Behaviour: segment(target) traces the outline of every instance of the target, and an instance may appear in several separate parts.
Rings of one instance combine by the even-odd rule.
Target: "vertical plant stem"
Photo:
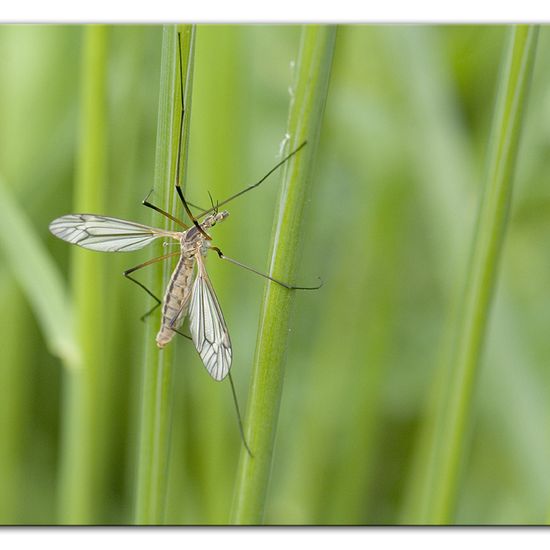
[[[281,280],[294,281],[298,261],[303,211],[309,190],[313,163],[317,146],[328,88],[336,31],[335,27],[317,26],[303,27],[296,73],[296,80],[292,88],[288,130],[290,151],[307,139],[308,145],[286,165],[278,212],[273,233],[270,275]],[[262,307],[251,388],[248,407],[246,436],[254,456],[249,456],[245,451],[241,451],[233,512],[233,522],[239,524],[256,524],[262,522],[270,474],[284,374],[284,364],[290,321],[293,292],[269,281],[267,285]]]
[[[247,123],[243,104],[249,100],[246,71],[250,69],[244,36],[248,30],[240,26],[229,25],[199,26],[197,34],[196,69],[194,73],[194,122],[190,147],[193,160],[193,189],[188,190],[199,204],[209,204],[208,189],[215,199],[228,197],[241,182],[239,168],[243,165],[235,162],[242,153],[247,133]],[[193,400],[187,400],[193,429],[187,431],[191,439],[187,439],[187,467],[195,482],[193,486],[200,498],[188,499],[184,505],[206,524],[227,523],[229,514],[234,480],[227,472],[233,470],[238,457],[238,450],[233,445],[237,420],[228,415],[226,407],[231,398],[228,379],[221,385],[214,383],[193,363],[192,368],[181,375],[184,383]],[[225,313],[231,310],[233,296],[243,308],[243,295],[235,290],[235,282],[242,274],[211,257],[208,261],[208,272]],[[234,244],[242,242],[237,233],[239,225],[233,221],[215,231],[214,238],[223,237],[222,250],[235,249]],[[195,355],[193,344],[186,346],[186,356]],[[234,325],[227,318],[233,339],[235,335]],[[214,457],[224,457],[224,467]],[[196,439],[192,434],[201,434]],[[205,460],[208,456],[214,459]]]
[[[135,523],[140,524],[159,524],[163,522],[166,502],[168,464],[170,445],[171,419],[173,397],[173,372],[174,342],[161,351],[157,347],[155,341],[159,318],[157,313],[147,324],[146,336],[147,340],[142,395],[142,403],[135,512]],[[179,125],[181,113],[181,100],[177,35],[178,28],[171,26],[164,29],[162,47],[160,96],[154,183],[155,192],[154,197],[161,207],[170,213],[175,211],[175,196],[174,183],[179,140]],[[183,183],[187,165],[188,133],[190,116],[194,43],[194,28],[190,26],[180,26],[185,110],[183,140],[181,146]],[[164,262],[162,270],[152,270],[149,287],[157,296],[162,297],[174,263]],[[160,242],[157,251],[159,256],[165,253]],[[154,216],[157,226],[159,216]]]
[[[18,522],[19,504],[23,504],[23,454],[24,442],[28,438],[26,422],[30,421],[29,401],[33,390],[26,379],[32,377],[33,353],[37,353],[33,346],[21,345],[21,341],[32,342],[32,324],[27,306],[22,300],[26,299],[38,322],[50,351],[59,357],[67,371],[81,371],[80,354],[75,335],[69,295],[61,276],[41,240],[42,235],[37,231],[8,188],[0,177],[0,252],[4,261],[0,276],[0,296],[6,322],[0,324],[0,347],[2,354],[0,365],[0,387],[4,395],[0,400],[0,439],[2,446],[0,457],[0,523],[13,523]],[[40,273],[40,286],[36,280],[36,273]]]
[[[517,26],[512,29],[510,46],[501,78],[500,89],[493,123],[488,169],[473,242],[462,304],[462,311],[455,329],[454,346],[446,384],[441,387],[449,388],[437,414],[438,424],[434,430],[431,461],[428,466],[429,499],[424,521],[430,523],[447,523],[451,521],[456,500],[458,483],[473,402],[473,395],[493,294],[511,199],[513,179],[521,129],[536,47],[538,28],[531,26]]]
[[[0,525],[20,523],[22,507],[21,488],[24,478],[23,455],[26,413],[26,402],[30,393],[25,378],[28,374],[30,365],[28,346],[22,346],[19,335],[23,328],[22,319],[28,319],[23,303],[23,297],[12,280],[5,272],[0,277],[0,295],[6,317],[9,321],[0,325],[0,344],[2,351],[2,360],[0,364],[0,386],[2,390],[2,398],[0,402],[0,439],[2,443],[2,451],[0,455]]]
[[[104,360],[104,346],[105,336],[102,330],[105,311],[103,296],[103,257],[75,248],[72,252],[72,277],[75,306],[77,338],[81,346],[83,359],[81,369],[65,370],[60,486],[60,523],[93,523],[98,520],[98,500],[103,488],[101,484],[103,465],[101,450],[102,435],[101,394],[101,377]],[[76,184],[75,211],[101,212],[103,208],[106,158],[105,135],[106,103],[105,99],[106,79],[106,49],[107,27],[93,25],[84,28],[80,133]]]

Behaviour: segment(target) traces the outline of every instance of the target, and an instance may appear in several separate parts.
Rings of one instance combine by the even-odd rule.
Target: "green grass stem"
[[[102,430],[104,418],[101,413],[102,393],[102,368],[104,364],[104,349],[105,335],[102,329],[105,315],[103,257],[74,247],[71,251],[72,257],[72,280],[77,340],[81,346],[83,359],[82,368],[65,372],[61,459],[59,485],[59,522],[65,524],[86,524],[100,521],[101,498],[103,489],[102,481],[105,465],[102,459]],[[106,184],[106,147],[105,142],[106,120],[106,50],[108,29],[103,26],[88,26],[83,29],[83,38],[80,110],[81,114],[74,207],[75,212],[103,212]]]
[[[441,386],[442,401],[436,415],[438,420],[433,435],[431,460],[428,464],[429,498],[425,517],[422,522],[444,524],[452,521],[457,498],[459,476],[464,459],[473,405],[473,396],[498,272],[499,260],[505,235],[512,192],[515,163],[536,47],[538,28],[531,26],[517,26],[512,29],[510,45],[502,73],[492,130],[487,173],[471,253],[461,312],[455,331],[453,352],[445,384]]]
[[[288,129],[288,150],[292,150],[307,139],[308,145],[286,165],[278,212],[273,233],[271,261],[269,272],[272,276],[281,280],[294,281],[298,263],[303,211],[308,196],[313,166],[327,94],[336,32],[336,27],[318,26],[303,27],[296,71],[296,79],[292,87]],[[262,522],[272,463],[272,459],[284,374],[284,367],[293,298],[293,292],[269,282],[266,288],[262,308],[247,415],[246,436],[254,457],[250,456],[241,450],[232,521],[238,524],[257,524]]]
[[[540,25],[533,75],[521,130],[510,220],[505,221],[520,110],[506,97],[522,102],[521,60],[534,43],[530,29],[515,29],[508,69],[504,53],[511,25],[339,25],[319,150],[312,139],[288,167],[283,210],[276,206],[285,176],[283,167],[256,190],[228,204],[229,219],[212,230],[213,243],[231,257],[266,274],[270,270],[269,235],[277,233],[272,271],[282,279],[308,286],[320,275],[325,283],[321,291],[289,293],[271,284],[257,332],[266,281],[208,254],[207,267],[234,345],[233,379],[255,458],[244,457],[228,381],[213,383],[190,341],[178,337],[162,352],[155,345],[159,311],[142,323],[139,317],[155,302],[121,273],[168,250],[161,242],[130,254],[102,254],[69,245],[47,232],[53,218],[79,209],[163,227],[167,220],[140,204],[154,185],[151,202],[185,219],[173,189],[180,88],[174,29],[156,25],[118,25],[105,28],[80,25],[0,25],[0,351],[0,524],[102,523],[223,524],[227,522],[278,524],[536,524],[547,520],[550,489],[548,419],[548,330],[550,259],[545,242],[549,240],[548,70],[550,27]],[[294,111],[304,104],[297,80],[306,85],[307,45],[298,66],[301,25],[196,25],[191,118],[186,196],[201,207],[226,198],[263,176],[301,137],[277,147],[286,130],[291,88]],[[296,206],[295,172],[307,170],[314,155],[315,169],[300,228],[307,246],[298,247],[299,267],[282,262],[281,253],[293,255],[295,220],[284,208]],[[172,262],[137,271],[137,278],[161,298]],[[168,32],[162,80],[164,103],[159,103],[162,33]]]
[[[0,245],[10,269],[15,276],[32,308],[52,354],[58,356],[69,369],[79,369],[81,365],[81,354],[75,337],[70,300],[60,273],[29,220],[6,185],[0,179]],[[37,284],[36,273],[40,273],[40,284]],[[12,236],[17,234],[17,240]]]
[[[25,378],[29,376],[29,347],[20,345],[18,336],[21,331],[21,325],[28,316],[22,294],[16,287],[13,279],[2,273],[0,277],[0,297],[2,306],[9,317],[10,323],[2,323],[0,335],[0,344],[2,351],[2,360],[0,364],[0,385],[4,393],[0,403],[0,439],[2,443],[2,451],[0,455],[0,525],[16,524],[23,520],[24,498],[21,488],[25,478],[25,470],[21,459],[23,455],[29,388]]]
[[[194,78],[193,120],[190,135],[190,153],[191,163],[187,193],[190,199],[202,206],[209,206],[210,200],[207,192],[211,193],[214,201],[223,200],[244,184],[240,170],[251,151],[245,146],[248,126],[244,106],[250,101],[248,81],[250,66],[242,28],[230,24],[197,27]],[[232,474],[238,459],[238,431],[234,412],[228,409],[228,405],[232,407],[231,392],[228,379],[221,384],[212,381],[191,343],[180,338],[180,352],[187,366],[178,373],[183,388],[186,411],[176,429],[186,431],[184,456],[174,463],[192,480],[193,491],[186,491],[183,507],[179,498],[179,508],[189,514],[186,521],[213,524],[227,523],[229,516],[234,480]],[[206,259],[208,272],[224,313],[235,350],[240,346],[229,315],[235,299],[243,310],[243,293],[235,291],[235,282],[244,276],[240,270],[221,261],[211,252]],[[229,203],[230,219],[212,230],[214,244],[219,246],[229,255],[242,253],[242,237],[238,232],[243,226],[243,220],[235,210],[238,201]],[[236,387],[244,389],[244,385],[238,381],[238,373],[243,374],[241,355],[236,353],[234,357],[233,372]],[[177,484],[173,484],[172,491],[178,492]],[[212,460],[203,460],[206,455]]]
[[[78,371],[81,366],[81,355],[72,322],[72,311],[69,296],[59,271],[29,219],[23,211],[7,185],[0,178],[0,249],[12,276],[2,273],[0,285],[4,313],[10,321],[2,324],[0,345],[3,352],[2,364],[0,368],[0,386],[6,394],[0,401],[0,438],[3,450],[0,456],[0,523],[13,523],[18,521],[22,496],[21,485],[24,479],[21,461],[28,413],[24,404],[31,390],[24,377],[30,375],[32,351],[29,346],[22,346],[17,335],[22,333],[28,336],[32,333],[23,296],[30,305],[50,352],[59,357],[68,371]],[[13,288],[16,283],[20,290]]]
[[[0,402],[0,438],[2,445],[0,456],[0,523],[16,523],[21,520],[21,511],[25,494],[21,489],[25,480],[22,460],[29,419],[29,413],[26,404],[32,391],[25,379],[31,375],[33,350],[31,346],[21,345],[21,334],[32,339],[33,329],[26,304],[30,305],[50,352],[60,358],[63,365],[71,372],[81,368],[81,355],[72,322],[72,311],[68,292],[58,269],[32,224],[7,186],[0,179],[0,249],[12,276],[2,272],[0,286],[4,313],[9,321],[0,326],[0,346],[3,351],[0,369],[0,385],[5,393]],[[38,281],[35,274],[41,274]]]
[[[158,312],[148,320],[146,332],[146,353],[143,378],[141,420],[134,523],[141,524],[160,524],[164,522],[167,490],[168,460],[170,453],[171,419],[173,404],[173,379],[174,341],[163,350],[157,348],[155,338],[158,328]],[[176,212],[175,192],[174,187],[179,138],[179,125],[181,110],[181,98],[178,62],[177,27],[171,26],[164,29],[162,46],[160,95],[153,200],[162,208],[169,212]],[[181,181],[185,182],[190,118],[194,44],[194,26],[180,26],[185,110],[182,150]],[[152,269],[148,287],[158,296],[163,296],[174,262],[164,262],[162,269]],[[159,256],[167,252],[160,243],[155,250]],[[154,214],[154,224],[159,225],[159,215]]]

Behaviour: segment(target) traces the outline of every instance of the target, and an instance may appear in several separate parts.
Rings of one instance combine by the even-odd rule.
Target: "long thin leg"
[[[201,207],[200,206],[190,202],[191,201],[186,200],[186,201],[188,205],[189,206],[196,209],[200,211],[202,211],[205,209]]]
[[[276,279],[253,268],[237,261],[224,255],[218,247],[213,246],[209,248],[215,251],[221,259],[226,260],[238,266],[254,273],[270,280],[290,290],[316,290],[322,287],[322,281],[318,286],[312,287],[306,287],[291,285]]]
[[[254,457],[249,447],[245,437],[242,420],[239,407],[235,388],[232,377],[230,371],[228,374],[229,382],[230,382],[233,399],[237,415],[240,434],[244,445],[250,457]]]
[[[190,210],[188,204],[201,210],[201,208],[185,201],[180,184],[181,156],[181,147],[183,139],[183,127],[185,111],[184,105],[183,74],[181,47],[181,36],[178,32],[178,48],[179,58],[180,80],[181,111],[179,124],[176,168],[175,177],[175,186],[178,194],[182,200],[186,212],[193,223],[204,235],[206,235],[198,223],[195,217]],[[143,201],[144,205],[160,213],[186,229],[190,227],[167,212],[149,202],[148,199],[152,190]]]
[[[184,200],[179,182],[179,177],[181,160],[181,146],[183,135],[183,126],[185,110],[184,111],[183,92],[183,76],[181,50],[181,46],[180,33],[178,33],[178,47],[179,55],[180,77],[181,99],[181,112],[179,125],[178,148],[178,153],[176,167],[176,189],[183,202],[185,210],[194,224],[204,234],[198,223],[188,207],[188,203]],[[157,206],[149,202],[148,199],[152,192],[152,189],[147,196],[142,202],[143,205],[156,211],[179,225],[185,229],[189,229],[189,226],[174,216]],[[191,204],[195,208],[201,208]]]
[[[176,164],[175,183],[175,187],[187,214],[193,224],[204,237],[210,240],[211,238],[201,227],[194,215],[192,213],[184,197],[180,182],[181,160],[181,149],[183,141],[184,119],[185,110],[184,103],[183,74],[181,44],[181,37],[179,32],[178,34],[178,51],[180,75],[181,114],[179,124],[178,147],[178,152]]]
[[[143,323],[161,304],[161,300],[157,297],[146,287],[136,279],[128,275],[125,276],[130,280],[135,283],[147,292],[156,301],[155,305],[145,312],[140,318]]]
[[[149,202],[148,199],[153,191],[152,189],[142,202],[143,205],[152,209],[163,215],[176,223],[186,230],[190,227],[180,220],[164,210]]]
[[[179,184],[180,183],[176,183],[176,190],[183,204],[184,208],[188,215],[191,220],[200,233],[208,240],[212,239],[210,235],[209,235],[203,230],[201,226],[197,220],[193,215],[184,196],[181,188]]]
[[[157,307],[159,307],[162,301],[156,296],[142,283],[130,275],[132,273],[142,268],[177,255],[180,255],[180,251],[178,251],[154,258],[136,266],[127,270],[122,273],[128,279],[136,284],[144,290],[156,301],[156,304],[149,310],[140,318],[143,322]]]
[[[187,339],[191,341],[192,341],[192,337],[184,333],[177,329],[172,329],[173,331]]]
[[[229,371],[228,375],[234,404],[237,416],[239,430],[243,444],[247,451],[250,456],[253,457],[253,455],[249,447],[244,434],[244,430],[237,396],[236,391],[232,377]],[[189,340],[193,340],[190,336],[176,329],[172,329],[178,334],[184,337]]]
[[[263,176],[260,180],[237,193],[222,201],[217,203],[215,207],[214,206],[207,210],[200,212],[195,218],[200,218],[205,215],[213,211],[236,198],[253,189],[257,187],[262,183],[274,172],[285,163],[293,156],[301,150],[307,143],[307,141],[302,142],[295,150],[290,153],[278,163]]]
[[[177,218],[176,218],[148,201],[149,196],[153,193],[153,188],[142,202],[144,206],[151,208],[156,211],[167,217],[180,225],[187,230],[188,225],[183,222]],[[195,208],[200,211],[202,211],[205,209],[197,205],[187,201],[187,204],[191,207]]]

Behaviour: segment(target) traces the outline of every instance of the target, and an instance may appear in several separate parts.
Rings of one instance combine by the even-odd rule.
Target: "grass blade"
[[[59,271],[46,250],[28,218],[22,211],[6,185],[0,180],[0,247],[8,269],[13,273],[13,280],[22,290],[14,292],[12,278],[2,274],[0,283],[3,310],[9,321],[2,326],[2,365],[0,369],[0,386],[4,392],[0,404],[0,438],[2,442],[0,485],[0,523],[8,524],[20,521],[25,473],[22,461],[26,430],[27,413],[26,402],[32,390],[26,378],[31,375],[32,346],[21,343],[21,334],[29,336],[27,309],[21,301],[26,298],[37,320],[50,352],[59,357],[67,370],[74,371],[81,367],[81,356],[72,323],[72,311],[69,296]],[[36,274],[40,274],[40,281],[37,285]]]
[[[85,524],[100,521],[100,497],[103,488],[101,481],[105,465],[101,458],[103,416],[95,409],[101,400],[102,368],[104,364],[104,349],[105,335],[102,330],[105,311],[103,287],[103,256],[84,252],[75,247],[72,251],[72,274],[77,339],[82,349],[82,368],[65,373],[59,497],[60,523]],[[106,164],[105,130],[106,124],[106,60],[107,28],[99,25],[86,27],[83,32],[83,49],[80,133],[76,181],[75,211],[102,212],[106,180],[105,174]]]
[[[292,91],[288,130],[290,151],[307,139],[309,144],[286,165],[278,215],[276,219],[272,243],[270,275],[281,280],[293,281],[298,261],[302,215],[310,183],[312,167],[319,136],[328,87],[336,31],[334,27],[308,26],[303,28],[295,83]],[[232,522],[240,524],[256,524],[262,521],[270,473],[283,380],[285,352],[287,343],[293,292],[268,282],[262,308],[248,411],[246,436],[254,456],[250,457],[245,451],[241,451]]]
[[[533,64],[538,32],[538,28],[530,26],[513,27],[510,46],[501,78],[500,91],[493,124],[488,169],[472,247],[467,281],[462,302],[463,306],[455,331],[453,351],[446,382],[440,388],[447,388],[436,415],[437,421],[432,438],[431,459],[428,463],[428,497],[425,516],[420,522],[435,523],[447,523],[451,521],[457,496],[458,483],[473,400],[473,395],[498,269],[500,255],[505,235],[513,182],[514,171],[524,111]]]
[[[61,276],[31,224],[4,183],[0,179],[0,244],[9,266],[23,290],[38,320],[51,352],[60,358],[68,368],[78,368],[80,364],[80,353],[73,329],[70,301]],[[36,273],[40,273],[40,285],[36,284]],[[12,235],[18,235],[15,240]]]
[[[243,185],[241,168],[246,165],[251,151],[246,145],[249,129],[246,106],[255,102],[250,96],[250,76],[253,72],[245,39],[249,28],[233,25],[200,25],[197,29],[193,82],[193,121],[191,129],[190,152],[191,163],[187,193],[192,200],[205,207],[210,204],[209,191],[215,201],[227,198],[238,185]],[[185,432],[185,455],[173,462],[193,483],[188,483],[184,503],[178,495],[178,507],[184,511],[183,522],[217,524],[228,522],[234,481],[233,476],[239,453],[237,423],[232,410],[231,393],[228,379],[221,384],[214,384],[198,359],[192,342],[182,341],[178,352],[190,367],[178,372],[185,403],[185,420],[173,428]],[[235,288],[243,274],[215,258],[206,259],[208,271],[228,324],[234,348],[240,347],[235,326],[228,315],[234,305],[232,299],[239,300],[240,308],[244,309],[243,294]],[[240,217],[235,209],[239,201],[230,203],[230,222],[213,230],[213,239],[227,253],[242,249],[242,238],[238,233]],[[238,380],[238,374],[244,375],[240,360],[234,363],[234,381],[238,388],[244,387]],[[176,494],[181,493],[175,483],[170,489]],[[222,462],[213,457],[224,457]],[[246,160],[240,158],[244,151]]]
[[[136,500],[134,521],[138,524],[158,524],[163,522],[166,503],[168,464],[170,448],[171,418],[173,398],[173,344],[159,351],[155,342],[155,336],[158,329],[158,314],[147,323],[146,336],[147,340],[144,370]],[[181,108],[181,96],[179,82],[178,53],[176,26],[164,28],[162,51],[158,130],[154,188],[156,192],[154,196],[162,208],[169,212],[175,212],[175,192],[174,187]],[[190,117],[194,44],[194,26],[180,26],[185,111],[182,150],[182,183],[185,179]],[[164,261],[163,270],[153,270],[149,286],[157,296],[162,296],[174,263]],[[160,242],[157,249],[158,255],[165,253]],[[154,222],[158,225],[158,214]]]

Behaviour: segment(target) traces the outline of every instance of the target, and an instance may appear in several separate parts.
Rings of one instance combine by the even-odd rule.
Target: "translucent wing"
[[[192,290],[189,312],[189,327],[194,344],[207,370],[214,379],[220,381],[224,379],[228,373],[232,363],[232,351],[230,338],[220,306],[207,274],[201,254],[196,256],[198,272]]]
[[[89,214],[71,214],[55,219],[49,226],[51,233],[68,242],[92,250],[108,252],[132,251],[142,248],[157,238],[162,237],[178,237],[173,233],[141,224],[115,218]]]

